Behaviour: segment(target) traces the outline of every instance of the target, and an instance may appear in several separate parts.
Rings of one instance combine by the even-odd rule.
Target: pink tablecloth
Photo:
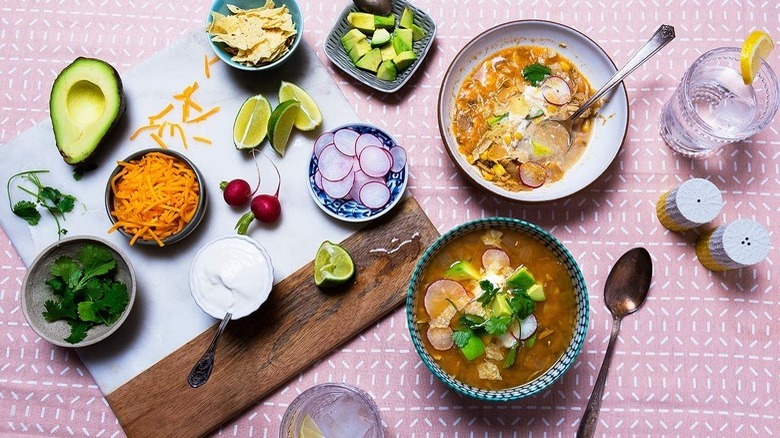
[[[661,193],[691,176],[710,178],[722,189],[726,204],[715,225],[741,217],[754,218],[772,231],[777,230],[780,196],[779,120],[753,139],[701,162],[675,157],[659,138],[657,125],[661,104],[669,98],[685,68],[702,52],[718,46],[737,46],[750,30],[758,26],[780,38],[780,10],[774,1],[662,1],[589,0],[479,1],[420,0],[417,5],[428,11],[440,25],[437,40],[427,61],[403,91],[389,96],[366,89],[327,63],[321,43],[345,2],[303,2],[306,39],[315,49],[363,120],[388,128],[409,150],[411,157],[410,189],[440,231],[478,216],[505,215],[526,219],[548,228],[570,248],[582,267],[591,293],[591,325],[582,355],[567,375],[546,392],[527,400],[508,404],[482,403],[459,397],[433,378],[414,352],[400,309],[339,349],[218,432],[230,436],[275,437],[285,408],[297,394],[316,383],[341,380],[369,390],[381,409],[387,436],[571,436],[576,429],[606,349],[610,319],[603,304],[602,289],[611,264],[628,248],[645,245],[654,257],[655,277],[646,307],[625,321],[606,389],[598,432],[600,436],[772,436],[780,434],[777,393],[780,370],[780,300],[777,295],[777,239],[768,259],[757,266],[725,274],[712,274],[697,263],[692,244],[696,234],[669,234],[655,219],[654,204]],[[550,19],[576,27],[595,39],[620,65],[661,22],[676,26],[678,38],[626,81],[631,107],[629,135],[620,154],[605,176],[582,192],[563,201],[542,205],[510,204],[475,190],[456,172],[441,144],[435,115],[438,89],[445,69],[457,51],[474,35],[501,22],[526,18]],[[203,23],[208,3],[110,0],[103,2],[1,1],[0,9],[0,142],[6,142],[47,117],[48,92],[56,73],[79,54],[104,58],[124,71]],[[53,347],[36,336],[22,317],[19,298],[25,268],[5,233],[0,233],[0,418],[0,436],[122,436],[122,429],[89,374],[72,350]],[[770,63],[780,72],[776,53]]]

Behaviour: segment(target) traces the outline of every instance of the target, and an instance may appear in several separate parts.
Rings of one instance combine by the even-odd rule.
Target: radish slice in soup
[[[521,164],[519,171],[519,175],[522,182],[528,187],[535,188],[542,186],[546,180],[547,176],[546,168],[541,164],[533,162],[526,162]]]
[[[356,141],[355,152],[359,156],[363,149],[368,146],[373,146],[382,147],[382,141],[374,135],[369,133],[364,133],[359,136]]]
[[[344,128],[339,130],[334,133],[334,143],[339,150],[346,155],[351,156],[355,156],[356,154],[355,149],[357,140],[360,134],[348,128]]]
[[[359,202],[365,206],[372,209],[377,209],[386,205],[390,198],[391,194],[389,189],[384,182],[379,182],[371,181],[363,185],[359,192]]]
[[[390,170],[392,172],[400,172],[405,167],[407,158],[406,152],[404,148],[400,146],[394,146],[389,151],[393,159],[393,164]]]
[[[509,326],[507,331],[500,336],[499,339],[502,345],[506,348],[513,348],[519,342],[520,332],[520,326],[517,319],[513,319]]]
[[[429,327],[427,334],[428,339],[434,349],[442,351],[450,349],[454,344],[452,338],[452,329],[448,327],[442,328]]]
[[[538,327],[538,323],[536,318],[533,314],[521,321],[520,326],[520,339],[525,340],[532,336],[536,331]]]
[[[482,264],[486,271],[497,272],[510,265],[510,258],[505,251],[498,249],[487,249],[482,256]]]
[[[322,183],[323,179],[319,169],[315,172],[314,178],[315,186],[321,190],[323,190],[323,187]]]
[[[363,149],[359,157],[361,170],[369,176],[376,177],[382,177],[386,175],[392,166],[391,157],[383,148],[376,146],[369,146]]]
[[[571,89],[564,79],[556,76],[551,76],[543,82],[541,88],[543,97],[551,104],[560,106],[568,103],[571,101],[572,97]]]
[[[323,189],[330,197],[338,199],[346,196],[350,191],[353,185],[355,173],[350,172],[343,179],[336,181],[331,181],[327,179],[322,180]]]
[[[324,148],[330,144],[333,144],[334,138],[334,134],[331,132],[326,132],[319,136],[315,142],[313,149],[314,155],[318,158]]]
[[[451,302],[455,304],[458,308],[464,307],[470,300],[466,290],[456,281],[444,279],[440,279],[431,284],[426,290],[424,298],[424,306],[428,314],[432,319],[436,319],[445,311],[448,306],[452,306]]]
[[[352,157],[344,154],[334,145],[329,145],[321,152],[318,164],[318,166],[323,178],[328,180],[335,181],[341,180],[345,177],[352,171],[353,163]]]

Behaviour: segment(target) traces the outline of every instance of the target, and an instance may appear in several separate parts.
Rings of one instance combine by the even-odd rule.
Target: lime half
[[[324,438],[323,434],[310,415],[306,415],[301,423],[298,433],[298,438]]]
[[[290,134],[296,118],[300,110],[301,104],[297,101],[290,100],[280,103],[271,114],[268,124],[268,134],[271,145],[278,154],[283,157],[285,153]]]
[[[322,123],[322,115],[318,106],[312,97],[304,90],[293,83],[282,81],[279,91],[279,102],[295,100],[301,103],[301,110],[296,117],[294,125],[298,129],[302,131],[309,131],[314,129]]]
[[[241,149],[251,149],[259,146],[266,137],[268,129],[268,122],[271,116],[271,106],[268,100],[262,95],[257,95],[251,97],[244,102],[239,110],[234,123],[233,132],[233,137],[236,148]]]
[[[342,247],[329,241],[324,241],[318,249],[314,262],[314,278],[316,286],[325,287],[335,286],[343,284],[350,280],[354,274],[355,270],[354,264],[352,259],[348,252]]]

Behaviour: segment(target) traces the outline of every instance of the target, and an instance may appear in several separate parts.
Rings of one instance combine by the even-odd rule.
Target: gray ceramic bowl
[[[493,217],[471,221],[454,228],[437,239],[425,252],[417,264],[412,276],[407,294],[406,307],[407,323],[415,349],[428,369],[442,382],[460,394],[487,401],[510,401],[528,397],[548,387],[564,374],[574,362],[579,354],[585,339],[589,317],[589,300],[585,281],[577,262],[568,250],[553,236],[536,225],[521,220],[510,218]],[[567,270],[573,286],[576,297],[576,314],[573,335],[563,355],[545,372],[526,384],[501,390],[487,390],[474,387],[461,382],[442,370],[429,353],[422,341],[414,313],[414,305],[420,292],[419,288],[424,270],[441,248],[453,240],[465,234],[490,229],[508,229],[529,235],[550,249]]]
[[[183,240],[197,228],[205,215],[208,202],[204,179],[201,173],[190,159],[178,152],[169,149],[153,148],[139,151],[130,155],[122,161],[129,161],[141,158],[148,153],[155,152],[163,153],[174,157],[186,163],[190,168],[194,170],[198,184],[200,194],[196,211],[191,221],[179,232],[162,240],[163,244],[167,246]],[[111,174],[106,185],[105,198],[105,205],[108,216],[113,225],[116,221],[111,213],[114,200],[114,196],[111,186],[111,181],[118,172],[122,169],[118,165]],[[160,246],[153,240],[147,240],[139,238],[135,243],[139,245],[150,246]],[[132,235],[119,228],[117,231],[126,236],[128,239],[132,239]]]
[[[352,2],[345,8],[337,19],[325,42],[325,52],[328,58],[339,68],[362,83],[381,92],[390,93],[397,91],[407,82],[422,63],[432,45],[436,32],[436,25],[431,16],[404,0],[396,0],[392,2],[393,6],[392,12],[396,17],[396,23],[400,18],[403,9],[408,6],[414,13],[415,17],[414,22],[425,30],[425,36],[420,40],[413,43],[413,47],[418,59],[406,69],[398,73],[396,80],[388,81],[378,79],[374,73],[360,69],[353,64],[340,42],[341,37],[351,29],[346,19],[349,13],[359,10]]]
[[[74,236],[56,242],[45,249],[37,256],[28,269],[22,284],[21,297],[23,314],[31,327],[41,338],[55,345],[67,347],[82,347],[94,344],[106,338],[118,329],[130,313],[136,296],[136,280],[133,268],[129,260],[116,246],[105,240],[96,237],[86,236]],[[114,278],[127,286],[129,301],[120,318],[110,326],[98,325],[91,328],[84,340],[76,344],[67,343],[64,339],[70,335],[70,326],[62,320],[51,323],[46,321],[43,316],[45,302],[54,298],[52,291],[45,283],[50,277],[50,269],[55,260],[62,256],[68,256],[75,258],[79,250],[84,246],[90,244],[107,248],[113,255],[117,263]]]

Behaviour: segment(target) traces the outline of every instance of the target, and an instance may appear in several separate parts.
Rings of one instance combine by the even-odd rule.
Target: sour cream
[[[192,262],[189,279],[191,294],[196,303],[204,312],[217,319],[222,319],[228,313],[232,313],[232,319],[243,318],[256,310],[267,300],[273,285],[273,267],[270,258],[264,248],[256,241],[241,234],[219,238],[209,243],[199,251]]]

